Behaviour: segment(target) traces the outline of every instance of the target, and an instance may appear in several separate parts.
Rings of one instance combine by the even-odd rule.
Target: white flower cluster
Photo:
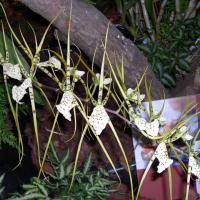
[[[73,103],[73,95],[71,91],[68,91],[64,93],[62,99],[61,98],[61,103],[58,105],[56,105],[57,109],[67,120],[71,121],[71,115],[70,110],[77,105]]]
[[[26,78],[28,79],[25,79],[23,83],[19,86],[17,87],[15,84],[12,88],[12,96],[15,101],[20,104],[22,104],[20,101],[24,96],[26,93],[26,89],[30,87],[32,80],[31,82],[31,78]]]
[[[138,101],[138,93],[137,91],[131,99],[132,100]],[[127,94],[130,95],[134,90],[131,88],[130,87],[127,91]],[[145,96],[145,94],[141,94],[140,97],[142,102],[144,100]]]
[[[103,106],[101,105],[99,105],[94,108],[92,113],[91,116],[88,116],[90,124],[94,127],[95,130],[97,135],[100,135],[103,130],[103,128],[104,130],[107,124],[110,119],[105,110]]]
[[[192,167],[191,173],[192,171],[193,175],[194,173],[196,177],[197,175],[198,179],[197,179],[199,182],[200,178],[200,167],[197,163],[193,156],[190,156],[189,159],[190,167]]]
[[[164,122],[168,119],[162,116],[161,115],[158,119],[158,121],[160,121],[164,123]],[[155,114],[153,115],[158,115],[159,111],[155,110],[153,113]]]
[[[111,83],[112,82],[112,78],[106,78],[103,80],[103,84],[106,85]],[[98,80],[99,83],[100,76],[99,72],[98,74],[97,72],[96,76]],[[92,77],[92,79],[93,79],[93,78]]]
[[[75,73],[76,76],[82,77],[85,73],[84,71],[76,70]],[[75,68],[72,67],[70,67],[70,71],[71,71]],[[79,81],[77,80],[79,79],[75,78],[75,82]]]
[[[156,119],[152,122],[148,123],[150,122],[146,122],[146,120],[142,118],[138,117],[135,119],[135,123],[137,127],[141,130],[146,131],[147,134],[151,136],[156,137],[158,135],[159,129],[159,123],[157,119]]]
[[[182,137],[187,140],[190,140],[194,137],[192,136],[191,136],[187,131]],[[188,127],[184,126],[180,128],[180,132],[184,132],[187,128]]]
[[[168,158],[168,154],[166,146],[164,142],[161,142],[158,146],[154,154],[155,154],[155,155],[159,161],[159,165],[157,166],[158,170],[157,172],[160,173],[162,172],[167,168],[173,163],[173,160]]]
[[[37,66],[43,66],[44,67],[51,66],[52,63],[56,69],[59,70],[61,67],[61,61],[59,60],[55,57],[51,57],[48,61],[38,63]]]

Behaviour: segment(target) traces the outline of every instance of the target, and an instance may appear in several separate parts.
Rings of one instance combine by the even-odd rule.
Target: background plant
[[[68,147],[65,154],[62,159],[58,157],[58,153],[52,141],[51,141],[50,145],[50,149],[54,159],[52,159],[48,154],[46,161],[50,162],[50,163],[53,168],[53,173],[45,173],[49,176],[49,180],[54,184],[50,184],[44,179],[40,179],[37,185],[37,177],[32,177],[29,184],[23,184],[22,188],[26,190],[24,194],[13,193],[11,199],[19,200],[28,199],[55,199],[59,200],[63,199],[76,200],[80,200],[87,199],[94,200],[96,195],[100,199],[105,199],[102,197],[109,197],[112,192],[118,192],[118,189],[111,189],[110,185],[117,182],[108,179],[109,173],[104,170],[100,168],[96,173],[89,173],[91,166],[94,153],[93,151],[90,151],[85,162],[82,170],[77,170],[75,175],[75,179],[71,189],[69,193],[68,192],[70,185],[71,179],[73,172],[74,162],[67,164],[67,163],[70,158],[71,151]],[[0,192],[4,189],[2,188]],[[0,182],[1,184],[1,177]]]

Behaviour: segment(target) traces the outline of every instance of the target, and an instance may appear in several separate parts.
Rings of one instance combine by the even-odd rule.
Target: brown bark
[[[71,44],[75,44],[81,49],[89,56],[91,61],[97,44],[99,43],[95,58],[95,63],[99,66],[101,66],[102,59],[103,53],[103,47],[101,42],[101,38],[104,41],[108,24],[108,19],[100,12],[96,8],[90,4],[82,2],[77,0],[73,0],[72,17],[70,37]],[[112,62],[113,67],[115,68],[114,56],[114,49],[116,53],[119,66],[121,66],[121,62],[122,54],[123,52],[124,62],[125,84],[128,88],[134,88],[136,85],[135,77],[139,80],[143,74],[144,70],[147,66],[147,60],[133,42],[126,38],[123,40],[122,34],[118,31],[112,23],[111,24],[109,30],[107,46],[107,51],[110,58]],[[54,23],[60,32],[60,37],[61,41],[67,42],[68,25],[70,12],[70,8],[71,0],[47,0],[43,1],[39,0],[19,0],[35,12],[36,12],[45,18],[49,21],[52,21],[64,4],[64,8]],[[147,74],[147,79],[149,83],[152,79],[151,95],[152,99],[163,99],[163,91],[165,91],[166,97],[171,97],[162,85],[155,76],[151,69],[148,67]],[[145,92],[144,82],[140,89],[142,93],[146,93]],[[105,69],[108,69],[109,66],[107,62],[105,65]]]

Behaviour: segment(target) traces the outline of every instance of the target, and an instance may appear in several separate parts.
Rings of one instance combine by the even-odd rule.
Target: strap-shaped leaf
[[[53,158],[57,161],[56,162],[60,163],[60,159],[58,155],[58,151],[56,149],[54,145],[53,140],[51,140],[50,143],[50,147],[52,154]]]
[[[47,197],[49,193],[47,188],[43,185],[38,184],[38,187],[43,194]]]
[[[66,176],[70,174],[71,173],[72,173],[74,165],[74,162],[73,162],[69,164],[66,168],[65,174]]]
[[[66,153],[62,159],[61,162],[62,164],[66,164],[68,161],[70,157],[71,153],[70,149],[68,148],[66,151]]]
[[[6,200],[23,200],[34,199],[35,198],[36,199],[41,198],[45,198],[46,196],[42,194],[38,193],[34,193],[20,197],[12,198]]]
[[[63,164],[60,164],[59,167],[59,173],[58,171],[59,175],[59,179],[61,179],[65,177],[65,169]]]
[[[83,173],[86,175],[89,171],[92,163],[94,152],[95,151],[90,151],[86,159],[86,161],[83,168]]]
[[[179,68],[183,69],[190,72],[192,68],[191,67],[191,66],[188,61],[187,61],[184,59],[179,59],[179,63],[178,61]]]

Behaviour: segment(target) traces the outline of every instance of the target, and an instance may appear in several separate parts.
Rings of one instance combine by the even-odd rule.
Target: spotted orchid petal
[[[135,120],[135,123],[137,127],[141,130],[146,131],[147,134],[154,137],[158,136],[159,128],[159,123],[157,119],[156,119],[152,122],[146,122],[146,120],[142,118],[137,117]]]
[[[154,154],[155,154],[155,155],[159,161],[159,165],[156,167],[158,168],[157,172],[160,173],[161,173],[173,163],[173,160],[168,158],[168,154],[167,150],[166,145],[164,142],[161,142],[158,146]]]
[[[22,104],[20,101],[24,96],[27,92],[26,91],[27,88],[31,86],[31,78],[26,78],[28,79],[25,79],[23,83],[19,86],[17,87],[15,84],[12,88],[12,97],[17,103]]]
[[[104,85],[110,84],[112,82],[112,78],[105,78],[103,82]],[[99,83],[100,76],[99,72],[98,74],[97,72],[96,76],[98,80]]]
[[[75,73],[76,76],[82,77],[85,73],[84,71],[76,70]],[[71,71],[75,68],[72,67],[70,67],[70,71]],[[75,78],[75,82],[79,81],[77,80],[79,79]]]
[[[22,75],[20,71],[19,64],[14,65],[10,63],[6,63],[3,65],[3,69],[6,74],[10,77],[18,80],[22,80]]]
[[[138,92],[134,93],[136,94],[130,99],[133,100],[138,101]],[[127,91],[127,94],[130,95],[134,90],[131,88],[130,87]],[[145,96],[146,95],[142,94],[140,96],[142,102],[144,100]]]
[[[189,159],[190,167],[192,168],[191,173],[192,173],[199,178],[196,180],[199,181],[200,179],[200,167],[193,156],[190,156]]]
[[[168,118],[166,118],[162,116],[161,116],[157,119],[160,121],[164,123]],[[154,115],[158,115],[159,111],[155,110],[153,113]]]
[[[190,135],[187,131],[182,137],[187,140],[190,140],[194,138],[192,137],[194,136]],[[186,126],[182,126],[180,129],[180,132],[184,132],[187,128]]]
[[[73,97],[74,99],[72,92],[68,91],[64,93],[63,96],[59,105],[56,105],[57,109],[67,120],[71,121],[71,115],[70,110],[77,105],[73,103]]]
[[[51,66],[52,63],[56,69],[59,70],[61,67],[61,61],[59,60],[55,57],[51,57],[48,61],[38,63],[37,66],[41,66],[46,67]]]
[[[97,135],[100,135],[103,130],[106,126],[110,119],[105,110],[103,106],[99,105],[94,108],[92,113],[91,116],[88,116],[90,124],[94,127],[95,130]]]

